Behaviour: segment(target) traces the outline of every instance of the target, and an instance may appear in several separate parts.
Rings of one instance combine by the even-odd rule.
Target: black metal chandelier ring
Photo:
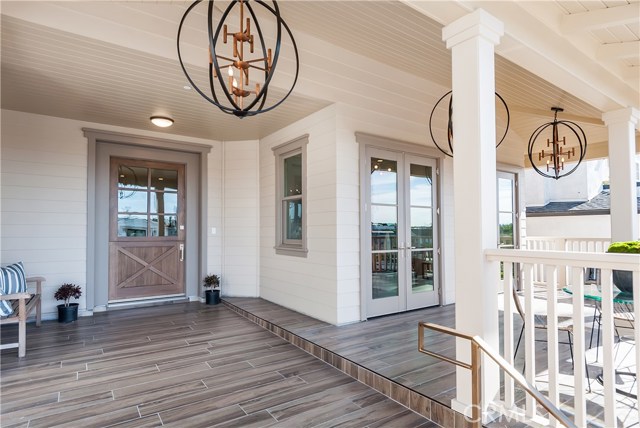
[[[207,26],[209,53],[208,81],[210,95],[200,88],[187,70],[183,60],[180,45],[184,25],[188,15],[202,0],[196,0],[186,10],[180,21],[177,37],[177,49],[180,65],[191,87],[204,98],[223,112],[241,117],[252,116],[272,110],[286,100],[296,85],[299,73],[299,56],[297,46],[290,28],[282,18],[277,2],[273,0],[273,7],[261,0],[232,0],[222,14],[217,24],[213,21],[214,0],[207,0]],[[281,99],[265,108],[270,85],[280,56],[283,30],[289,35],[295,56],[295,73],[290,87]],[[234,7],[239,6],[239,11],[241,32],[233,34],[235,46],[232,57],[221,55],[216,46],[222,31],[225,43],[229,35],[225,21]],[[251,2],[258,4],[274,16],[276,23],[275,47],[273,58],[271,54],[271,49],[267,49],[262,30]],[[254,36],[250,34],[250,21],[247,17],[247,28],[243,29],[244,6],[250,14],[257,33],[258,45],[263,58],[247,60],[242,56],[244,43],[249,43],[253,54]],[[247,91],[242,82],[245,75],[248,84],[249,68],[254,68],[264,72],[264,82],[260,88],[258,84],[255,91]],[[238,69],[241,76],[240,88],[234,78],[232,86],[232,67]],[[243,98],[254,93],[256,97],[247,105],[243,106]],[[230,80],[226,83],[221,71],[228,67]],[[219,59],[229,61],[224,65],[220,64]],[[237,53],[238,41],[242,45]],[[216,91],[216,83],[220,85],[220,89]],[[218,91],[223,93],[224,97],[219,96]],[[254,64],[263,64],[262,68]]]
[[[448,109],[447,140],[449,149],[448,151],[442,148],[437,142],[433,132],[433,125],[432,125],[434,113],[441,102],[448,96],[452,95],[452,91],[448,91],[435,104],[431,112],[429,120],[429,130],[432,141],[441,152],[450,157],[453,157],[453,131],[452,116],[453,112],[452,103],[452,96],[449,100]],[[504,132],[498,143],[496,145],[496,149],[505,140],[510,124],[510,112],[506,102],[496,91],[495,93],[496,97],[500,100],[506,111],[506,124]]]
[[[534,170],[543,177],[552,178],[556,180],[571,174],[579,167],[586,154],[587,146],[587,139],[584,130],[574,122],[565,120],[557,120],[557,113],[564,110],[558,107],[553,107],[551,110],[555,111],[554,120],[538,127],[532,134],[529,140],[528,147],[528,158]],[[550,127],[552,128],[551,140],[547,139],[546,144],[547,148],[551,147],[551,151],[546,153],[544,149],[538,152],[538,156],[537,162],[542,163],[546,158],[546,172],[539,168],[534,160],[535,146],[540,135]],[[565,150],[566,142],[566,138],[559,139],[559,126],[567,127],[575,137],[577,144],[569,149]],[[567,162],[576,156],[575,151],[576,148],[580,149],[576,165],[564,173],[565,157]]]

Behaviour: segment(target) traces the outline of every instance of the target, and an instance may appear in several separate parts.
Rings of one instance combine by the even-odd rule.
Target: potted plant
[[[632,272],[630,271],[613,270],[613,284],[622,292],[633,294],[632,279]],[[640,241],[627,241],[623,242],[615,242],[610,245],[607,251],[609,253],[621,253],[640,254]]]
[[[219,287],[220,283],[220,277],[214,274],[210,274],[204,277],[205,296],[205,300],[207,305],[214,305],[220,303],[220,291]]]
[[[54,294],[54,299],[64,301],[64,303],[57,306],[58,310],[58,322],[67,323],[78,320],[78,311],[79,303],[69,303],[71,298],[78,299],[82,294],[81,287],[70,283],[63,283]]]

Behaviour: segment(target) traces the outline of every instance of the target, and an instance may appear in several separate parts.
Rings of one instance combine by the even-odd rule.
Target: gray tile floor
[[[222,305],[208,306],[198,303],[187,303],[99,313],[70,324],[46,322],[39,328],[28,325],[27,359],[17,360],[17,350],[2,351],[0,406],[3,427],[82,427],[99,426],[252,427],[269,426],[292,427],[435,427],[435,424],[232,312]],[[1,329],[2,341],[17,333],[9,327]]]

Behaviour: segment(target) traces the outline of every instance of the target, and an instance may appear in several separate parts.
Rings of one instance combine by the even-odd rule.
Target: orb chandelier
[[[532,134],[529,140],[528,147],[528,156],[531,164],[536,172],[545,177],[557,180],[574,172],[578,167],[586,154],[587,144],[586,136],[582,128],[575,123],[570,121],[562,120],[557,119],[558,112],[565,110],[557,106],[550,109],[554,112],[554,120],[544,124],[537,128]],[[547,138],[545,142],[538,143],[538,139],[543,132],[551,127],[551,138]],[[563,128],[569,136],[570,144],[572,139],[574,143],[567,146],[567,136],[560,137],[559,128]],[[565,169],[565,162],[577,158],[577,164],[570,169]],[[544,148],[537,150],[542,144]],[[576,147],[579,151],[576,155]]]
[[[453,111],[452,104],[452,91],[449,91],[442,96],[435,104],[430,115],[429,122],[429,128],[431,139],[439,150],[446,155],[453,158],[453,132],[452,115]],[[438,107],[447,97],[449,97],[448,108],[448,114],[447,137],[448,149],[443,145],[445,144],[441,141],[439,145],[433,133],[433,121],[435,112]],[[496,92],[495,95],[500,101],[506,112],[506,126],[501,138],[496,145],[497,149],[506,137],[510,123],[510,111],[504,99]]]
[[[282,18],[276,1],[248,0],[231,0],[226,8],[221,12],[214,7],[214,0],[207,0],[208,66],[208,75],[196,78],[189,73],[183,61],[181,50],[181,37],[187,16],[204,0],[196,0],[188,8],[180,21],[177,37],[178,58],[183,71],[192,88],[208,101],[226,113],[241,117],[252,116],[269,111],[280,105],[291,93],[297,81],[299,66],[297,46],[289,27]],[[281,98],[267,102],[269,86],[273,79],[281,52],[283,32],[287,34],[291,42],[295,56],[295,70],[291,85]],[[275,34],[266,37],[256,15],[260,10],[274,18]],[[208,89],[203,89],[195,83],[208,80]],[[261,80],[254,82],[255,74],[250,74],[250,70],[255,70]],[[267,39],[273,39],[273,49],[267,46]],[[234,23],[228,23],[233,16],[239,20]],[[218,20],[214,21],[214,12],[220,15]]]

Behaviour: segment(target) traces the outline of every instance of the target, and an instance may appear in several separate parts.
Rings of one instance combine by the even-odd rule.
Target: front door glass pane
[[[120,187],[134,189],[146,189],[148,182],[148,169],[144,167],[121,165],[118,166],[118,186]]]
[[[150,175],[151,188],[155,190],[160,190],[177,192],[178,180],[178,170],[160,169],[151,169],[151,177]]]
[[[140,215],[118,214],[118,231],[117,235],[120,237],[146,237],[148,228],[147,215]]]
[[[151,192],[150,211],[152,213],[176,213],[178,206],[177,193]]]
[[[127,189],[120,189],[118,192],[118,212],[123,213],[147,213],[147,198],[148,192],[144,191],[134,191]]]
[[[120,164],[118,168],[117,201],[118,218],[117,237],[156,237],[177,236],[177,215],[179,211],[178,202],[178,169],[170,169],[150,168]]]

